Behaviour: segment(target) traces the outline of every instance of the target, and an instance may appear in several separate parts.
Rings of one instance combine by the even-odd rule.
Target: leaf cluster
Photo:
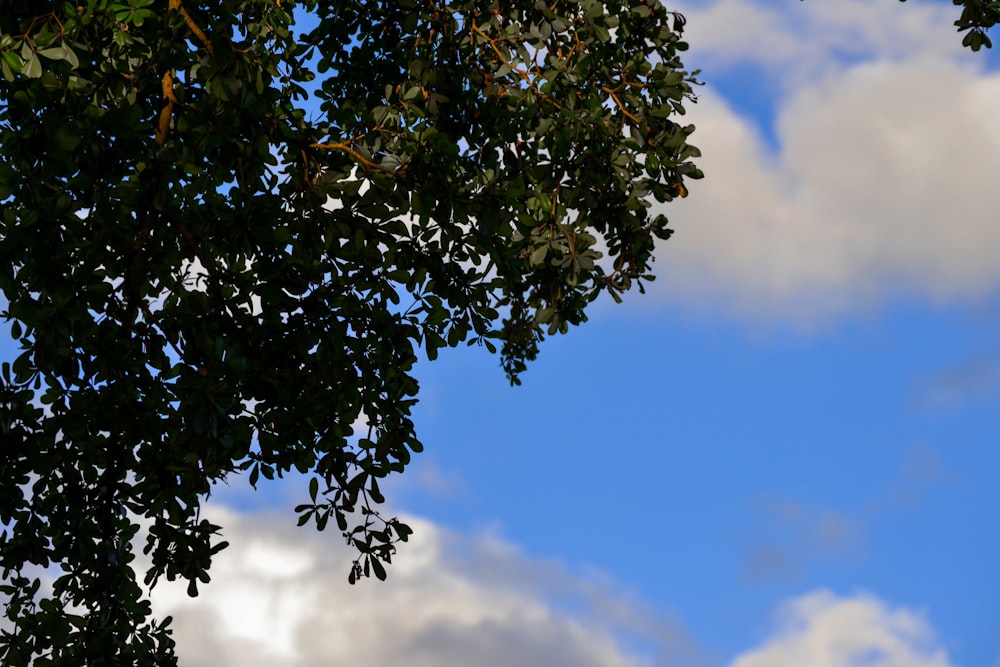
[[[466,343],[497,351],[512,383],[537,353],[540,340],[586,320],[586,307],[605,291],[615,298],[649,280],[655,242],[670,236],[667,220],[649,207],[687,194],[687,180],[700,177],[689,126],[678,122],[697,82],[679,60],[686,45],[672,28],[683,23],[656,0],[464,0],[443,5],[431,0],[360,1],[223,0],[187,5],[180,0],[87,0],[77,3],[11,1],[0,20],[0,272],[4,317],[21,349],[0,370],[0,572],[9,628],[0,633],[0,662],[10,664],[173,664],[168,622],[153,621],[143,591],[161,578],[185,580],[195,596],[224,540],[199,510],[216,485],[242,476],[252,485],[294,472],[309,476],[309,501],[298,507],[299,523],[325,528],[331,518],[358,556],[349,577],[384,576],[397,542],[407,540],[411,528],[379,513],[381,481],[422,449],[410,416],[419,389],[411,371],[419,356]],[[140,582],[135,570],[136,548],[152,563]],[[37,568],[57,572],[49,588]]]
[[[953,0],[954,5],[963,7],[960,17],[954,24],[960,32],[965,32],[962,42],[963,46],[969,47],[974,51],[979,51],[981,47],[992,48],[992,43],[987,34],[987,30],[1000,22],[1000,2],[993,0]]]

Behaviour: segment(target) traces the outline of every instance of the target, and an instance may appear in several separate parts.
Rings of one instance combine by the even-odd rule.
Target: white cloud
[[[922,615],[906,608],[892,608],[878,598],[864,594],[841,598],[827,591],[818,591],[790,601],[780,609],[777,632],[760,647],[743,654],[730,663],[730,667],[910,667],[952,667],[945,651],[936,644],[933,631]]]
[[[529,666],[618,667],[661,664],[666,653],[686,650],[692,645],[680,629],[605,586],[571,575],[557,565],[528,561],[512,546],[494,537],[461,538],[420,519],[409,521],[417,531],[392,565],[388,582],[366,580],[353,587],[346,582],[350,552],[334,534],[293,527],[286,517],[254,517],[216,508],[212,520],[221,525],[232,546],[217,557],[211,569],[212,580],[194,600],[185,595],[183,585],[160,583],[151,596],[157,615],[173,614],[180,659],[191,667],[226,664],[296,667],[336,664],[377,666]],[[623,636],[636,637],[658,654],[655,658],[630,649]]]
[[[475,667],[639,667],[649,665],[702,666],[710,655],[693,641],[678,620],[667,620],[617,590],[616,583],[572,574],[557,564],[528,560],[516,547],[490,534],[462,538],[421,519],[408,519],[417,531],[392,566],[388,582],[367,580],[353,587],[346,583],[349,552],[331,535],[294,527],[282,516],[237,514],[215,506],[208,519],[221,524],[231,545],[212,565],[212,583],[201,587],[201,597],[188,599],[181,584],[159,584],[151,597],[156,615],[172,614],[180,659],[189,667],[228,664],[245,666],[304,667],[335,664],[358,664],[367,666]],[[773,634],[758,646],[732,659],[731,667],[954,667],[922,614],[863,593],[845,598],[820,590],[789,601],[780,607]]]
[[[713,309],[720,305],[741,314],[796,319],[806,323],[868,307],[896,295],[915,295],[935,301],[962,301],[983,297],[1000,286],[1000,266],[994,255],[1000,243],[1000,190],[994,182],[1000,170],[1000,128],[994,117],[1000,105],[1000,76],[981,70],[982,56],[962,52],[948,7],[848,1],[780,4],[734,0],[723,0],[702,11],[690,11],[691,62],[707,61],[722,69],[737,61],[759,65],[761,79],[778,78],[777,149],[766,146],[757,127],[745,120],[711,88],[711,70],[702,100],[690,109],[689,118],[698,128],[691,141],[702,149],[706,180],[691,185],[692,196],[665,209],[678,233],[658,251],[655,294]]]

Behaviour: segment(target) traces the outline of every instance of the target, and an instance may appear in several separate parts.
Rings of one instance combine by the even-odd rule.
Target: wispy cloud
[[[405,475],[389,479],[388,488],[392,489],[394,497],[403,498],[398,502],[404,502],[408,494],[421,495],[442,499],[452,499],[465,495],[469,490],[465,481],[455,469],[445,467],[439,464],[431,454],[424,454],[412,462]]]
[[[786,499],[769,497],[759,500],[759,515],[753,522],[755,539],[743,562],[744,577],[754,583],[800,577],[807,564],[818,559],[841,559],[855,557],[864,548],[864,526],[862,521],[833,508],[812,506]]]
[[[978,398],[1000,403],[1000,350],[990,350],[971,355],[955,364],[925,379],[919,390],[919,399],[921,406],[933,409],[954,409],[971,399]]]

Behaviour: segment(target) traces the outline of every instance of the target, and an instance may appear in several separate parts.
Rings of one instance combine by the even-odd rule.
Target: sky
[[[336,533],[296,527],[292,507],[307,498],[305,482],[293,478],[252,490],[237,480],[214,495],[207,510],[232,546],[215,559],[211,582],[196,600],[164,583],[153,592],[154,610],[172,615],[182,664],[304,667],[317,665],[531,667],[1000,667],[1000,299],[1000,57],[963,50],[952,24],[958,10],[945,0],[690,0],[669,6],[686,14],[687,66],[702,69],[699,102],[688,110],[706,179],[690,184],[690,197],[664,206],[677,233],[656,251],[657,281],[622,304],[597,303],[587,324],[548,341],[518,388],[509,387],[496,359],[480,348],[453,350],[418,368],[421,392],[415,423],[427,449],[385,490],[390,511],[408,519],[416,533],[395,557],[387,582],[346,583],[352,553]]]

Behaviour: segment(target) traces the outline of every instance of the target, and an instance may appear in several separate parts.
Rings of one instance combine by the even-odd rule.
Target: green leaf
[[[70,64],[71,68],[76,69],[80,68],[80,63],[78,57],[74,51],[67,45],[63,44],[62,48],[64,49],[64,57],[66,61]]]
[[[38,58],[33,55],[28,59],[24,61],[22,73],[27,77],[33,79],[42,77],[42,69],[41,64]]]
[[[607,29],[602,26],[597,25],[593,25],[592,28],[594,34],[598,40],[603,43],[606,43],[610,41],[610,33]]]
[[[7,69],[14,74],[19,74],[22,72],[24,63],[22,59],[15,53],[11,51],[6,51],[1,54],[3,60],[3,64]]]
[[[61,46],[56,47],[52,47],[36,51],[37,54],[51,60],[63,60],[66,56],[66,50]]]
[[[378,579],[382,581],[386,580],[387,576],[386,570],[377,557],[371,557],[370,560],[372,570],[374,574]]]
[[[530,264],[533,266],[538,266],[543,265],[549,249],[549,244],[543,244],[534,249],[530,256]]]
[[[372,477],[370,482],[369,493],[372,500],[377,503],[382,503],[386,501],[380,490],[375,477]]]

